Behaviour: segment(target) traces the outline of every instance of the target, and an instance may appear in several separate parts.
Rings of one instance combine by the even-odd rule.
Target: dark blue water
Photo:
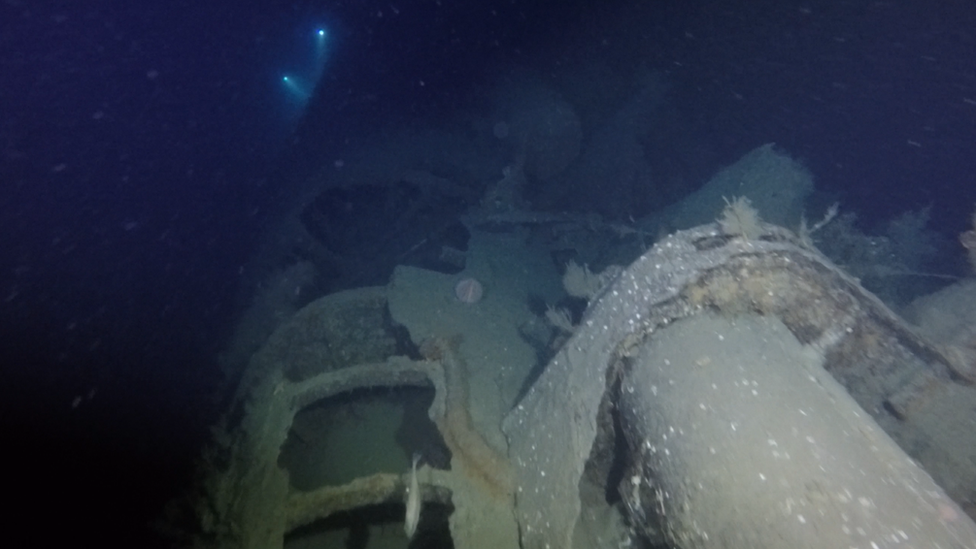
[[[71,539],[138,540],[145,534],[144,524],[187,482],[189,464],[215,415],[209,399],[219,378],[215,358],[226,343],[242,304],[242,285],[260,235],[314,174],[393,120],[455,125],[460,112],[475,109],[496,74],[517,64],[545,78],[577,63],[599,64],[621,75],[650,69],[666,76],[670,86],[662,157],[694,160],[677,167],[670,199],[695,189],[720,167],[769,141],[807,163],[823,196],[838,199],[868,229],[904,212],[931,205],[931,227],[950,240],[967,227],[976,197],[976,5],[965,1],[516,2],[510,1],[161,2],[90,0],[69,2],[5,2],[0,8],[0,420],[15,476],[31,488],[17,491],[25,513],[43,512],[71,530]]]

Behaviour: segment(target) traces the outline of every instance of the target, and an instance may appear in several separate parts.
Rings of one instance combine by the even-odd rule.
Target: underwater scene
[[[976,547],[976,5],[961,1],[624,0],[559,2],[511,0],[318,0],[231,2],[11,2],[0,8],[0,422],[10,453],[7,497],[15,545],[206,548],[453,548],[464,549]]]

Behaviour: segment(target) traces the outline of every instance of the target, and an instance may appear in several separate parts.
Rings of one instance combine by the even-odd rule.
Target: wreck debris
[[[314,404],[363,388],[418,386],[434,388],[434,398],[428,413],[453,454],[450,472],[423,468],[419,472],[422,501],[487,509],[485,516],[491,516],[491,508],[506,510],[511,508],[511,480],[506,457],[491,449],[472,427],[467,408],[467,389],[461,362],[449,340],[430,340],[421,345],[422,360],[393,355],[373,362],[342,365],[335,355],[367,356],[356,352],[355,333],[376,339],[382,349],[385,331],[378,324],[384,316],[372,314],[375,307],[385,307],[381,289],[371,288],[321,298],[279,330],[252,360],[244,401],[235,407],[241,415],[237,421],[229,421],[216,434],[216,444],[204,460],[203,483],[195,503],[202,540],[210,547],[281,547],[286,533],[334,514],[380,503],[403,503],[408,477],[382,472],[358,478],[341,486],[322,486],[308,492],[289,486],[288,474],[278,462],[280,451],[299,411]],[[465,529],[455,534],[456,540],[478,535],[478,528],[471,525],[482,516],[450,518]],[[327,370],[312,375],[313,356],[324,353],[332,357]],[[288,379],[286,372],[303,372],[297,379]],[[514,526],[506,537],[515,540]],[[479,498],[498,501],[486,505]],[[303,366],[295,370],[295,358]],[[342,337],[342,327],[351,332]]]
[[[919,438],[921,422],[901,421],[899,414],[912,414],[913,402],[934,383],[971,403],[976,401],[972,388],[958,382],[950,362],[937,348],[920,337],[882,303],[816,251],[806,249],[790,231],[764,223],[755,238],[745,239],[726,236],[715,223],[670,235],[625,270],[588,310],[577,329],[503,425],[515,463],[517,506],[523,548],[571,547],[574,529],[581,514],[580,481],[593,460],[614,460],[614,455],[590,455],[600,437],[599,426],[609,423],[599,418],[607,400],[636,409],[636,401],[654,403],[656,392],[670,389],[666,384],[622,386],[619,401],[614,398],[617,383],[626,384],[630,371],[643,371],[650,362],[641,353],[672,325],[716,313],[727,318],[770,318],[782,323],[796,342],[823,355],[823,367],[886,432],[934,475],[961,504],[976,488],[973,466],[958,449],[976,448],[970,415],[938,416],[947,424],[940,428],[967,443],[948,447],[946,438]],[[652,525],[650,517],[658,516],[662,530],[685,527],[689,523],[669,521],[665,513],[672,504],[681,508],[691,500],[670,500],[665,488],[693,477],[661,466],[640,468],[656,448],[663,448],[662,437],[672,436],[668,416],[650,411],[621,420],[623,432],[627,433],[633,473],[640,497],[636,499],[621,491],[632,525]],[[956,527],[962,538],[976,540],[972,524],[962,520]],[[948,471],[932,459],[939,454],[955,454]],[[670,539],[691,543],[692,529],[670,533]],[[685,398],[689,405],[709,407],[707,391],[696,401]],[[924,476],[922,472],[899,469],[894,475]],[[700,367],[721,361],[721,357],[703,357]],[[941,452],[925,452],[925,444],[941,444]],[[629,388],[644,398],[627,401]],[[697,539],[692,546],[714,546]],[[938,503],[956,509],[947,498]],[[952,479],[967,478],[964,487]],[[922,382],[912,382],[923,371]],[[937,490],[926,480],[926,489]],[[695,498],[689,490],[683,497]]]
[[[405,477],[379,472],[338,486],[322,486],[306,492],[295,490],[277,459],[298,410],[362,387],[432,386],[435,396],[428,413],[451,453],[451,471],[417,470],[423,501],[449,504],[456,510],[448,518],[455,547],[569,547],[576,540],[616,539],[619,533],[701,547],[715,546],[718,534],[738,535],[733,525],[757,516],[734,517],[730,523],[700,515],[709,502],[740,502],[743,486],[708,477],[707,470],[719,470],[732,462],[708,463],[710,437],[681,448],[677,440],[706,424],[680,422],[719,404],[693,398],[736,371],[726,355],[713,353],[695,356],[681,368],[690,383],[709,382],[678,399],[691,408],[672,418],[657,391],[679,376],[670,376],[659,344],[691,325],[693,337],[718,339],[738,329],[754,339],[738,347],[763,350],[763,336],[776,343],[792,337],[795,360],[770,364],[769,378],[806,372],[802,380],[817,391],[840,382],[826,393],[850,428],[812,433],[790,443],[806,448],[810,438],[843,437],[881,449],[888,477],[908,480],[924,497],[895,511],[923,515],[924,526],[905,531],[917,540],[942,539],[931,518],[952,516],[945,528],[965,539],[974,534],[966,516],[887,440],[875,421],[924,466],[941,453],[954,456],[950,469],[928,468],[938,480],[963,479],[945,490],[960,503],[972,495],[976,477],[971,461],[947,440],[976,449],[967,415],[953,418],[936,405],[948,393],[954,402],[973,402],[973,389],[941,349],[919,336],[867,291],[787,230],[766,224],[750,239],[729,236],[714,223],[667,237],[598,292],[574,333],[503,422],[508,454],[479,427],[470,400],[469,376],[485,382],[485,367],[469,369],[462,338],[443,333],[416,304],[405,273],[391,281],[389,304],[383,289],[370,289],[315,301],[276,333],[254,358],[243,388],[216,440],[198,509],[206,546],[281,547],[286,533],[330,515],[372,504],[403,502]],[[725,440],[751,432],[729,417],[738,413],[757,420],[783,400],[764,393],[762,375],[747,372],[745,381],[732,377],[723,381],[742,390],[742,398],[771,397],[756,412],[743,403],[720,411]],[[392,317],[403,324],[420,344],[413,358],[398,355],[395,340],[382,325]],[[621,505],[598,510],[615,530],[610,538],[593,535],[594,497],[616,491]],[[786,482],[812,472],[813,491],[797,497],[809,501],[843,492],[815,489],[829,485],[808,467]],[[778,414],[778,418],[829,417],[819,404]],[[920,435],[934,409],[943,423],[941,436],[925,438]],[[791,507],[791,528],[819,520]],[[381,342],[382,355],[350,351],[371,340]],[[755,483],[774,478],[771,469],[752,471]],[[785,400],[794,403],[813,394],[792,380],[800,394]],[[447,288],[437,308],[455,306]],[[847,464],[873,463],[870,451]],[[611,473],[618,458],[625,468],[620,479]],[[398,311],[393,306],[393,291],[403,292]],[[767,437],[785,449],[788,442],[778,435]],[[732,456],[740,448],[712,446]],[[755,465],[761,461],[736,458],[733,463]],[[703,498],[697,481],[713,490]],[[822,361],[802,366],[811,353]],[[891,526],[887,518],[868,527]],[[766,451],[779,448],[764,440]],[[873,417],[860,413],[853,400]]]
[[[285,531],[287,532],[342,511],[352,511],[363,506],[402,501],[405,485],[403,477],[395,474],[380,473],[367,477],[358,478],[345,485],[336,487],[330,486],[321,487],[313,491],[293,493],[285,502]],[[442,486],[433,485],[421,490],[423,501],[447,504],[452,503],[450,490]]]
[[[483,491],[493,497],[508,500],[511,496],[511,474],[507,457],[492,449],[472,425],[467,399],[468,389],[461,360],[456,348],[457,340],[432,339],[424,342],[420,348],[422,355],[442,367],[445,388],[442,392],[446,397],[443,414],[438,415],[432,414],[432,419],[436,424],[453,456],[452,471],[456,470],[479,485]]]

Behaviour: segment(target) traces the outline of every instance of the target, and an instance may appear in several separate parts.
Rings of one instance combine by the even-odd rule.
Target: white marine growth
[[[404,529],[408,539],[411,539],[415,532],[419,522],[421,507],[421,503],[419,486],[417,478],[417,465],[420,459],[420,454],[414,453],[413,459],[410,483],[408,489],[406,505],[406,513]]]

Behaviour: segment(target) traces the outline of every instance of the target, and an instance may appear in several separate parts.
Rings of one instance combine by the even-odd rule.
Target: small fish
[[[415,532],[420,519],[421,506],[420,491],[417,476],[417,465],[422,456],[418,453],[414,453],[413,458],[411,477],[406,506],[406,515],[404,527],[407,538],[411,539]]]

